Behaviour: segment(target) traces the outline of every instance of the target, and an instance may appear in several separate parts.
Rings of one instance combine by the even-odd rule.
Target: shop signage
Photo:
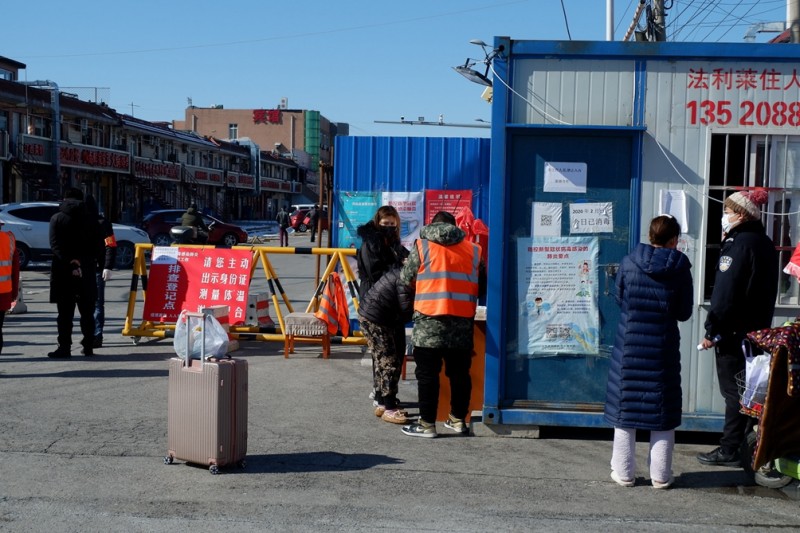
[[[153,179],[176,182],[180,180],[180,164],[159,161],[155,161],[145,158],[134,157],[134,175],[139,178]]]
[[[224,185],[222,172],[217,170],[211,170],[204,168],[187,166],[186,171],[189,181],[193,180],[201,184],[215,185],[220,186]]]
[[[52,145],[50,140],[36,138],[24,135],[20,135],[21,141],[18,150],[18,157],[22,160],[28,162],[52,164],[52,156],[50,148]]]
[[[74,145],[61,143],[59,146],[59,162],[61,166],[65,166],[83,168],[93,170],[104,170],[116,172],[129,172],[131,165],[131,155],[125,152],[108,150],[99,148],[79,147]]]

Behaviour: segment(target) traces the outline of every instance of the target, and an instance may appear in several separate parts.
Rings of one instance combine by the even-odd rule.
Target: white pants
[[[663,483],[669,481],[672,477],[672,462],[675,434],[674,430],[666,431],[651,431],[648,461],[651,480]],[[620,478],[626,480],[635,480],[636,462],[635,451],[636,429],[620,428],[615,428],[611,464],[611,469],[617,473]]]

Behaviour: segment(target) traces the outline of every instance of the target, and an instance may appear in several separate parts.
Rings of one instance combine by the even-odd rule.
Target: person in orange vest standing
[[[439,392],[439,374],[444,363],[451,390],[451,410],[445,428],[463,435],[468,432],[465,420],[468,411],[471,392],[471,379],[469,373],[473,348],[474,319],[478,298],[485,293],[486,276],[479,246],[465,240],[465,232],[457,227],[454,215],[441,210],[433,218],[431,223],[423,228],[401,272],[401,280],[408,285],[415,284],[414,325],[412,332],[413,355],[416,366],[415,373],[418,384],[419,418],[417,422],[402,427],[402,432],[408,436],[432,438],[437,436],[435,424]]]
[[[12,303],[17,298],[19,287],[19,273],[20,269],[19,258],[19,253],[13,233],[6,231],[0,231],[0,354],[2,354],[3,344],[3,335],[2,331],[6,312],[11,309]],[[0,220],[0,229],[4,223]]]

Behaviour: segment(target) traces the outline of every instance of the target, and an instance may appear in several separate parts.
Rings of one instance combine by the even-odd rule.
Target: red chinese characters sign
[[[696,65],[689,68],[686,75],[687,97],[687,124],[694,126],[783,127],[800,127],[800,70],[788,64],[759,67],[750,65],[737,67],[727,66],[706,66]]]
[[[425,224],[429,224],[437,212],[442,211],[446,211],[457,217],[460,211],[465,208],[471,210],[472,206],[472,190],[427,190],[425,198]]]
[[[262,123],[280,123],[281,119],[281,110],[277,109],[272,109],[268,110],[262,109],[253,110],[253,121],[255,124]]]
[[[61,165],[88,168],[95,170],[107,170],[119,172],[125,172],[130,171],[130,155],[124,152],[113,151],[93,148],[80,148],[69,145],[61,144],[59,147],[59,161]]]
[[[154,247],[152,256],[143,315],[143,319],[155,322],[175,323],[182,309],[194,312],[206,307],[225,304],[230,307],[229,322],[232,326],[245,321],[252,260],[252,253],[247,250],[189,248],[175,247]]]

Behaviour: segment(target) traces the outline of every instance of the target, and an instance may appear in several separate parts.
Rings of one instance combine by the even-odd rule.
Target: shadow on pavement
[[[250,455],[246,456],[247,466],[241,473],[251,474],[264,473],[286,473],[319,472],[333,471],[334,472],[364,470],[382,465],[402,464],[406,461],[384,455],[356,453],[352,454],[346,454],[334,452],[301,452],[303,453]]]
[[[0,378],[10,379],[19,378],[34,378],[53,377],[76,378],[130,378],[153,377],[168,377],[168,368],[163,370],[157,370],[139,369],[141,370],[129,369],[93,370],[88,369],[84,370],[77,370],[49,373],[25,374],[19,374],[0,372]]]

